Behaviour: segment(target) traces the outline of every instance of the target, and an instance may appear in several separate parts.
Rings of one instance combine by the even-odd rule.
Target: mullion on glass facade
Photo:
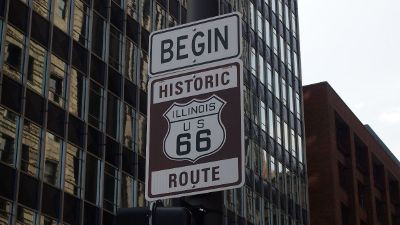
[[[148,204],[144,198],[144,179],[146,135],[146,107],[148,51],[148,39],[151,31],[181,24],[186,17],[186,1],[122,0],[40,0],[7,0],[4,18],[0,16],[1,46],[1,97],[0,165],[7,167],[3,175],[16,179],[14,196],[4,192],[0,192],[0,221],[7,220],[13,225],[18,221],[34,224],[66,224],[73,225],[96,224],[113,224],[117,207],[144,206]],[[247,181],[245,187],[223,192],[226,217],[220,224],[281,224],[307,224],[302,215],[290,214],[289,207],[307,210],[305,178],[297,168],[304,167],[303,147],[302,120],[299,57],[297,40],[295,0],[267,0],[261,1],[239,0],[221,1],[221,11],[228,12],[234,8],[243,14],[243,58],[245,70],[245,109],[247,145]],[[22,193],[30,184],[37,193],[36,200],[26,193]],[[50,202],[45,199],[47,195],[55,197],[56,201]],[[9,89],[19,91],[10,95]],[[51,210],[48,206],[55,206],[56,210]],[[18,9],[22,15],[13,13]]]

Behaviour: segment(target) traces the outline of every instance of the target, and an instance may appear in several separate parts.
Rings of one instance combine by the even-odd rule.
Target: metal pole
[[[188,0],[187,11],[187,22],[192,22],[203,19],[211,17],[218,16],[219,14],[219,0]]]

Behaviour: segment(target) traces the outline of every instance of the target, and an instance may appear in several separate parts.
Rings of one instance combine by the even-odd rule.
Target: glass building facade
[[[144,197],[147,90],[148,42],[150,32],[186,22],[187,0],[0,0],[0,224],[63,224],[75,225],[114,224],[117,207],[132,207],[148,205]],[[239,11],[243,14],[243,51],[245,90],[246,178],[246,185],[242,188],[218,193],[221,199],[219,224],[295,225],[308,223],[308,203],[304,143],[300,58],[297,22],[297,0],[225,0],[220,2],[220,13]],[[167,206],[174,201],[166,201]]]

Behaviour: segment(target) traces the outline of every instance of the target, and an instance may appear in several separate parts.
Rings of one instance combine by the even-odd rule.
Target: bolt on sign
[[[148,86],[148,106],[146,164],[146,199],[150,201],[160,199],[192,195],[241,187],[244,182],[244,142],[242,61],[234,59],[228,61],[208,64],[186,72],[155,77],[150,80]]]
[[[230,59],[239,58],[241,54],[241,17],[239,13],[231,13],[215,17],[210,18],[203,20],[185,24],[151,33],[149,40],[150,48],[150,57],[149,70],[150,76],[159,76],[168,73],[174,72],[196,66],[203,65],[208,63]]]

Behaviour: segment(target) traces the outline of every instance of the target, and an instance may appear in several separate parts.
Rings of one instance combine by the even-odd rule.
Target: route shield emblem
[[[194,99],[184,104],[174,103],[171,107],[167,109],[164,115],[168,122],[169,129],[164,139],[164,152],[167,157],[173,160],[187,160],[193,163],[200,158],[210,155],[219,151],[225,142],[226,134],[225,128],[221,121],[221,112],[226,102],[217,96],[213,94],[211,97],[202,100]]]

